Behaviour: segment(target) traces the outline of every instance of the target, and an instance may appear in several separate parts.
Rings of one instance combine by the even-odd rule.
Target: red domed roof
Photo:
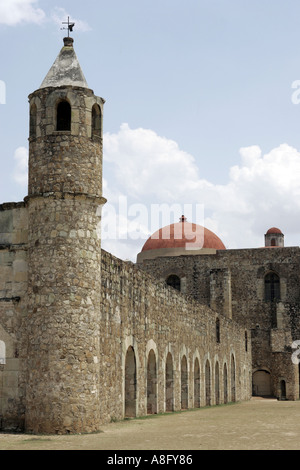
[[[183,215],[179,222],[164,227],[153,233],[143,246],[142,251],[153,250],[164,248],[209,248],[218,250],[222,250],[226,249],[221,240],[211,231],[197,224],[187,222]]]
[[[281,230],[275,227],[271,228],[267,231],[267,234],[282,234]]]

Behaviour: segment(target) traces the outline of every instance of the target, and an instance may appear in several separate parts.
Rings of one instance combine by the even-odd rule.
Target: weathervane
[[[68,31],[68,36],[69,38],[69,34],[70,30],[72,33],[73,29],[73,28],[75,24],[76,23],[70,23],[69,19],[69,15],[68,17],[68,21],[66,22],[62,22],[62,24],[66,24],[69,26],[66,28],[60,28],[63,30],[67,29]]]

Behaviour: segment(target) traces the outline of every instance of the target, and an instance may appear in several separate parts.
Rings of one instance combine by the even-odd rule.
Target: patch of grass
[[[115,417],[111,417],[110,422],[111,423],[116,423],[120,421],[119,419]]]

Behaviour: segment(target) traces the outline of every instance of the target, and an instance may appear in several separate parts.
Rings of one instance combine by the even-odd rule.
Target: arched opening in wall
[[[235,364],[235,360],[233,354],[231,357],[231,401],[234,402],[236,401],[236,379]]]
[[[37,108],[35,104],[32,104],[30,108],[30,123],[29,136],[33,138],[37,137],[36,136],[37,116]]]
[[[224,398],[224,402],[225,404],[228,403],[228,381],[227,370],[227,366],[228,365],[224,364],[223,373],[223,380]]]
[[[5,342],[1,340],[0,343],[0,365],[5,365],[6,363],[6,347]]]
[[[70,131],[71,129],[71,107],[68,101],[64,100],[58,103],[57,108],[57,117],[56,124],[57,122],[56,129],[58,131]]]
[[[280,399],[282,400],[286,400],[286,382],[285,380],[281,380],[280,383]]]
[[[205,370],[205,400],[206,406],[210,406],[211,404],[211,383],[210,364],[208,360],[206,361]]]
[[[94,104],[92,108],[92,137],[101,137],[101,110],[99,105],[98,104]]]
[[[273,238],[271,240],[271,245],[272,247],[276,246],[276,240],[277,239]]]
[[[220,321],[218,317],[216,320],[216,342],[219,343],[220,343]]]
[[[200,406],[200,367],[198,358],[196,358],[194,364],[194,406],[195,408],[199,408]]]
[[[247,331],[245,331],[245,350],[247,353],[248,349],[248,338]]]
[[[280,300],[280,279],[279,277],[276,273],[272,272],[266,275],[264,280],[265,284],[265,301],[273,301]]]
[[[134,349],[130,346],[127,351],[126,355],[125,364],[125,417],[136,417],[136,398],[137,394],[136,371],[136,361]]]
[[[166,379],[165,388],[165,389],[166,412],[170,412],[174,410],[173,397],[174,392],[173,391],[174,386],[173,379],[173,361],[171,353],[168,353],[166,360],[166,376],[165,381]]]
[[[271,376],[269,372],[265,370],[258,370],[253,373],[252,382],[252,394],[255,396],[271,396]]]
[[[220,363],[216,362],[215,367],[215,402],[217,406],[220,402],[220,398],[219,381],[219,364]]]
[[[181,290],[181,283],[180,278],[176,275],[170,275],[166,280],[166,284],[171,287],[179,291]]]
[[[151,350],[148,357],[147,372],[147,414],[157,414],[157,377],[156,358],[155,354],[153,350]]]
[[[183,356],[181,362],[181,409],[187,409],[188,407],[188,376],[187,361],[186,356]]]

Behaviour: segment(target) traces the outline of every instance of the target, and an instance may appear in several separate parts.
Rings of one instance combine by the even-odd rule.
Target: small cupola
[[[269,229],[265,235],[265,247],[284,247],[284,235],[281,231],[281,230],[275,227],[273,227]]]

